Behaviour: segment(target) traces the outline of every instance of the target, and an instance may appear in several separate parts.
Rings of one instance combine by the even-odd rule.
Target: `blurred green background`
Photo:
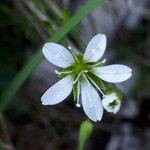
[[[104,57],[108,58],[107,63],[121,63],[130,66],[133,70],[133,77],[126,82],[116,86],[124,92],[124,99],[121,110],[116,116],[108,113],[104,114],[102,121],[94,124],[93,132],[85,147],[86,150],[150,150],[150,4],[149,0],[110,0],[106,0],[84,19],[82,20],[80,24],[69,33],[60,43],[66,46],[69,45],[84,52],[85,46],[92,37],[98,33],[103,33],[107,35],[108,41],[107,50]],[[77,149],[78,141],[78,132],[80,124],[86,117],[82,110],[76,108],[71,96],[64,102],[58,105],[45,107],[41,105],[40,97],[47,88],[58,80],[54,72],[56,68],[47,61],[43,59],[30,76],[21,87],[14,98],[10,102],[3,113],[0,114],[0,150],[52,150],[73,150]],[[78,8],[85,4],[87,0],[6,0],[0,3],[0,92],[6,91],[9,84],[14,78],[18,72],[37,50],[45,43],[55,30],[67,21],[71,16],[77,12]]]

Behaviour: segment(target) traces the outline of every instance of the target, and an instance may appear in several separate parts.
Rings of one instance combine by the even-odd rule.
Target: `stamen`
[[[77,103],[79,103],[80,94],[80,90],[81,86],[80,79],[77,84]]]
[[[74,71],[62,71],[58,73],[62,74],[69,74],[73,72]]]
[[[73,72],[71,71],[60,71],[60,72],[57,70],[53,71],[58,75],[65,74],[69,74]]]
[[[83,77],[84,77],[88,84],[90,84],[90,83],[85,74],[82,72]]]
[[[93,80],[94,79],[91,79],[87,74],[87,76],[89,79],[93,84],[100,92],[102,95],[103,96],[105,96],[103,92],[102,91]]]
[[[103,61],[97,63],[93,65],[90,66],[92,67],[96,67],[100,65],[105,63],[106,61],[106,59],[101,60]]]
[[[73,49],[72,50],[71,46],[68,45],[68,48],[76,61],[79,62],[78,58],[77,58],[75,53]]]
[[[79,74],[73,82],[74,85],[78,80],[79,78],[82,74],[82,72],[79,73]]]
[[[80,103],[80,98],[79,100],[80,96],[80,79],[77,84],[77,100],[76,107],[80,107],[81,106]]]
[[[77,102],[76,104],[76,108],[77,106],[78,108],[82,106]]]
[[[88,71],[89,70],[84,70],[83,72],[87,73]]]
[[[95,67],[101,65],[102,63],[103,62],[99,62],[93,65],[91,65],[91,67]]]
[[[60,75],[60,72],[57,70],[53,71],[58,75]]]

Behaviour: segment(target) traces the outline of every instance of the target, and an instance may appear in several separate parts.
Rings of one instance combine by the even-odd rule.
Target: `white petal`
[[[93,69],[93,73],[103,80],[108,82],[115,83],[121,82],[126,80],[131,77],[132,73],[132,71],[129,67],[122,65],[110,65],[108,66],[100,67],[96,67]]]
[[[73,81],[72,77],[68,76],[62,79],[51,87],[45,92],[41,98],[42,104],[45,105],[53,105],[59,103],[65,99],[71,92],[73,87]]]
[[[81,84],[81,95],[83,108],[86,115],[92,120],[96,122],[96,121],[100,121],[102,117],[103,113],[103,106],[102,108],[101,100],[97,92],[94,88],[93,86],[86,82],[85,82]]]
[[[64,47],[58,44],[54,43],[48,43],[44,44],[44,46],[42,50],[44,55],[46,58],[48,60],[55,65],[63,68],[70,66],[74,61],[74,59],[71,53]]]
[[[120,101],[115,93],[113,93],[107,96],[102,100],[102,104],[105,109],[109,112],[111,112],[115,114],[116,113],[117,113],[120,108],[121,104],[121,101]],[[117,103],[117,105],[113,107],[115,108],[109,106],[109,104],[113,102],[115,99]]]
[[[91,62],[95,62],[99,60],[101,58],[105,51],[106,47],[106,36],[103,34],[98,34],[94,36],[89,43],[85,51],[84,58],[85,61]]]

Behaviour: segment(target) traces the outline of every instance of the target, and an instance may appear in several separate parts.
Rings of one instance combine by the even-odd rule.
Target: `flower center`
[[[80,73],[80,72],[88,70],[88,64],[86,62],[85,63],[83,59],[78,59],[78,61],[76,61],[73,65],[73,69],[74,73]]]
[[[90,71],[91,71],[91,69],[95,66],[102,66],[103,64],[103,62],[86,62],[83,58],[83,54],[79,53],[80,54],[76,55],[76,58],[74,64],[72,64],[72,65],[68,67],[63,69],[63,70],[58,73],[58,74],[60,77],[64,77],[68,75],[70,75],[75,79],[79,77],[80,77],[80,75],[84,74]]]

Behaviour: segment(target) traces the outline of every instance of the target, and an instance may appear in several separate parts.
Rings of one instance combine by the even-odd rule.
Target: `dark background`
[[[101,122],[95,123],[93,132],[85,147],[86,150],[150,150],[150,4],[149,0],[106,0],[102,6],[98,6],[96,10],[84,19],[61,43],[72,45],[84,52],[85,46],[92,37],[98,33],[103,33],[107,35],[108,41],[107,49],[104,58],[106,58],[108,63],[120,63],[130,66],[133,70],[133,76],[128,81],[117,85],[124,94],[124,98],[121,109],[117,115],[113,115],[109,113],[105,113]],[[40,97],[49,86],[55,83],[58,79],[54,73],[55,67],[46,60],[43,60],[21,88],[15,97],[8,106],[4,113],[0,114],[0,150],[49,150],[72,150],[77,149],[78,139],[78,130],[81,122],[87,118],[81,109],[76,108],[71,95],[67,100],[60,104],[53,106],[41,106]],[[17,73],[38,49],[45,43],[52,32],[60,26],[74,14],[80,6],[87,1],[81,0],[52,0],[6,0],[0,2],[0,93],[6,88]]]

